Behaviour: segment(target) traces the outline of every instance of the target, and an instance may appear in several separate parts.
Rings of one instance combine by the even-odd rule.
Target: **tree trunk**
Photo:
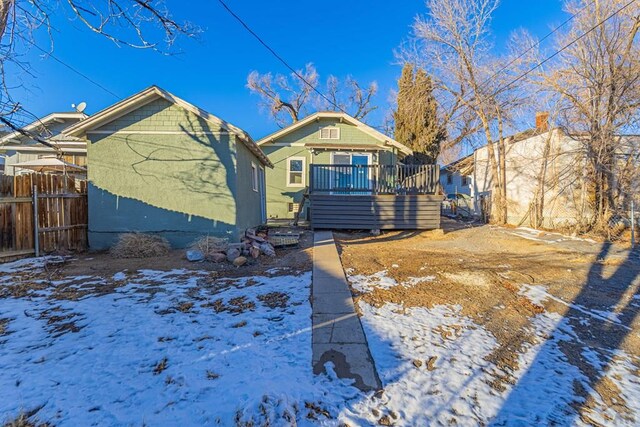
[[[503,204],[503,195],[501,179],[498,168],[498,163],[496,159],[494,144],[492,140],[489,124],[486,116],[482,113],[479,115],[482,122],[487,142],[487,153],[489,160],[491,170],[492,188],[491,221],[500,224],[504,224],[506,219],[503,216],[503,212],[502,208]]]
[[[5,34],[8,18],[10,12],[14,6],[15,0],[0,0],[0,38],[2,38]]]

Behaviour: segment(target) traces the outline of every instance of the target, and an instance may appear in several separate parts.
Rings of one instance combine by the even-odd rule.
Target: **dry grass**
[[[0,318],[0,336],[2,336],[6,334],[7,332],[7,325],[9,324],[10,320],[11,319],[5,318]]]
[[[141,233],[126,233],[120,235],[116,244],[110,250],[111,255],[116,258],[150,258],[164,256],[168,254],[170,250],[170,244],[165,238],[158,236]]]
[[[211,236],[205,236],[196,240],[191,244],[190,248],[202,252],[207,258],[217,253],[225,252],[228,248],[229,243],[227,239],[219,238]]]
[[[3,427],[53,427],[53,425],[49,423],[45,422],[41,422],[34,418],[35,414],[42,408],[40,407],[28,412],[21,412],[18,416],[13,419],[4,422]]]
[[[162,360],[157,363],[153,370],[154,375],[157,375],[163,372],[168,366],[168,360],[165,356]]]

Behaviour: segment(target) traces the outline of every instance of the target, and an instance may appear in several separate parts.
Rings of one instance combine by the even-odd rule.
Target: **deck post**
[[[33,185],[33,191],[32,195],[33,199],[32,206],[33,204],[33,215],[34,237],[34,245],[35,257],[39,257],[40,253],[39,236],[38,211],[38,192],[37,185]]]

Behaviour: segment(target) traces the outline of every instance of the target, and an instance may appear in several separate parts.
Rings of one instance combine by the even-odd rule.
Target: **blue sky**
[[[152,51],[121,47],[87,30],[78,21],[69,21],[64,2],[57,6],[61,11],[54,17],[55,55],[122,97],[128,96],[152,84],[156,84],[220,117],[245,129],[257,139],[277,129],[276,125],[257,107],[258,97],[249,93],[245,86],[247,74],[253,70],[286,73],[286,69],[249,34],[214,0],[167,0],[166,4],[178,20],[187,20],[199,26],[203,31],[196,40],[182,40],[177,44],[182,54],[168,56]],[[249,1],[227,0],[227,4],[295,68],[302,68],[307,61],[315,64],[322,79],[331,74],[341,77],[352,75],[361,82],[377,81],[380,89],[376,100],[381,111],[372,117],[371,123],[381,122],[389,91],[394,88],[401,69],[394,62],[393,51],[409,33],[414,16],[427,12],[422,0],[374,1],[359,0],[291,1]],[[50,58],[43,58],[39,51],[32,48],[26,58],[37,78],[22,77],[27,88],[13,93],[28,111],[41,116],[54,111],[69,111],[71,104],[86,100],[88,113],[96,112],[118,100]],[[525,28],[540,37],[566,18],[559,0],[540,0],[536,1],[504,0],[494,16],[493,27],[496,49],[500,49],[510,32],[518,28]],[[46,34],[40,33],[36,38],[42,47],[48,48]]]

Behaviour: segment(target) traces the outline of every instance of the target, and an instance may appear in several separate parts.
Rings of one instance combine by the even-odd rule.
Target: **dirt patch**
[[[266,306],[273,309],[276,308],[286,308],[289,298],[287,294],[280,292],[272,292],[267,294],[261,295],[258,296],[258,299]]]
[[[109,253],[103,252],[91,253],[75,257],[72,262],[67,262],[60,273],[68,276],[95,275],[105,277],[110,277],[119,272],[126,271],[136,271],[145,269],[165,271],[175,269],[200,270],[217,272],[219,277],[239,277],[255,275],[262,275],[271,276],[285,274],[293,274],[303,271],[309,271],[312,267],[312,257],[313,237],[311,232],[303,231],[300,237],[300,242],[297,247],[283,248],[276,249],[276,257],[261,256],[257,259],[249,258],[246,265],[237,267],[230,263],[196,262],[189,262],[186,258],[186,250],[171,250],[167,255],[150,258],[130,258],[122,259],[112,257]]]
[[[68,257],[53,257],[43,266],[24,268],[4,277],[0,277],[0,298],[10,297],[19,298],[42,296],[63,300],[76,300],[91,295],[98,296],[112,293],[120,287],[133,283],[141,286],[139,291],[151,294],[164,291],[157,280],[148,280],[141,270],[173,271],[167,279],[178,281],[185,281],[197,276],[199,287],[206,288],[209,294],[219,293],[231,287],[242,287],[251,286],[256,283],[250,279],[241,283],[237,279],[249,276],[260,276],[271,277],[283,275],[296,275],[312,269],[312,250],[313,242],[312,233],[304,231],[301,235],[299,247],[276,249],[277,257],[261,256],[257,259],[250,258],[247,264],[241,267],[237,267],[230,263],[190,262],[185,258],[186,250],[173,250],[168,255],[151,258],[115,258],[108,253],[93,253]],[[192,307],[180,306],[175,309],[186,313]]]
[[[492,386],[499,391],[515,381],[512,373],[519,368],[518,359],[524,348],[541,340],[533,334],[532,318],[545,311],[557,313],[569,319],[581,342],[597,348],[621,349],[635,357],[640,356],[640,334],[629,331],[640,331],[640,305],[633,305],[640,286],[640,263],[622,249],[599,243],[575,241],[554,243],[524,239],[513,234],[511,230],[494,227],[472,227],[445,221],[445,232],[391,232],[375,237],[365,234],[335,233],[344,269],[352,269],[353,274],[372,275],[383,270],[398,283],[412,283],[411,286],[393,286],[388,289],[374,288],[371,292],[359,293],[353,289],[356,302],[361,299],[377,308],[389,302],[406,307],[432,307],[436,305],[460,305],[462,314],[488,330],[500,345],[486,358],[498,367]],[[602,375],[585,362],[568,355],[579,351],[565,349],[567,356],[590,380],[606,402],[624,402],[619,392],[602,380]],[[548,297],[540,301],[525,292],[524,284],[533,286],[542,285]],[[619,307],[618,321],[608,321],[599,311],[610,311],[613,306]],[[441,330],[444,339],[456,330]],[[414,278],[433,276],[434,280],[418,281]],[[578,315],[586,317],[590,322],[578,321]]]

